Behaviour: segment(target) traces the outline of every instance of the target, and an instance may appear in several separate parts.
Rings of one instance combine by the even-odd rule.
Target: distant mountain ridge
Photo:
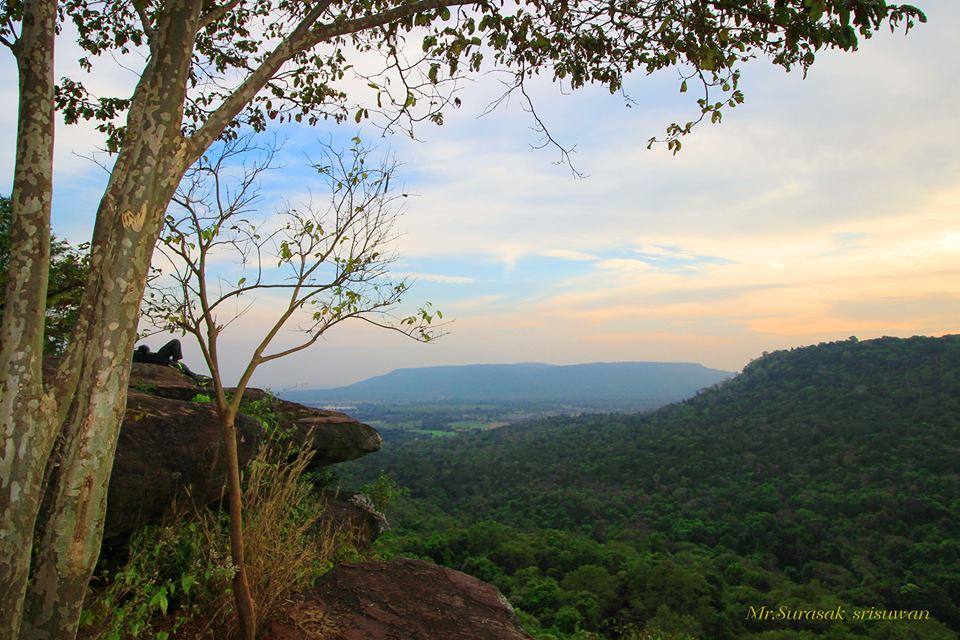
[[[708,368],[696,363],[634,362],[598,362],[572,365],[555,365],[542,363],[484,364],[404,368],[343,387],[328,389],[293,390],[283,395],[303,401],[357,401],[378,402],[481,401],[588,402],[634,402],[639,404],[664,403],[681,399],[733,376],[731,372]]]

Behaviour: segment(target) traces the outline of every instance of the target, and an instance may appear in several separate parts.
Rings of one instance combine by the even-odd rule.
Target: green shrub
[[[114,573],[100,576],[108,585],[104,590],[89,593],[81,621],[82,636],[101,640],[122,640],[126,638],[148,637],[164,640],[176,632],[204,602],[211,600],[220,586],[229,583],[234,571],[228,559],[211,552],[203,525],[198,521],[180,521],[163,525],[146,527],[134,534],[129,543],[129,561]]]
[[[376,480],[361,487],[360,492],[369,498],[376,509],[382,513],[391,504],[399,497],[410,492],[406,489],[400,487],[393,478],[382,472]]]
[[[239,412],[257,420],[267,435],[278,440],[287,440],[292,433],[292,427],[284,427],[285,413],[279,410],[280,402],[277,398],[268,392],[262,398],[250,399],[246,398],[241,402]],[[191,402],[206,403],[213,403],[213,397],[206,393],[198,393],[191,398]],[[232,400],[232,394],[228,392],[226,396],[227,401]]]
[[[268,436],[282,440],[288,439],[292,433],[292,427],[283,427],[285,414],[279,410],[280,403],[278,399],[268,393],[261,398],[255,399],[244,399],[240,405],[240,412],[259,421]]]

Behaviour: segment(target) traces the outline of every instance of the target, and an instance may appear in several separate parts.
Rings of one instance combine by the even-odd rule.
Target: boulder
[[[350,536],[356,547],[361,550],[369,549],[377,538],[390,529],[389,523],[384,515],[376,509],[368,497],[363,494],[343,490],[339,491],[324,491],[325,507],[321,523],[337,533]]]
[[[315,452],[310,468],[327,466],[361,457],[379,450],[382,443],[381,435],[373,428],[341,412],[310,407],[271,396],[274,410],[282,416],[280,420],[280,429],[289,431],[295,442],[311,447]],[[251,388],[244,393],[245,400],[260,400],[270,395],[261,389]]]
[[[172,367],[146,363],[134,362],[131,367],[130,386],[155,395],[157,390],[162,388],[173,389],[183,389],[183,393],[179,395],[176,399],[189,400],[198,392],[196,382],[179,370]]]
[[[496,588],[464,573],[417,560],[400,559],[387,562],[370,562],[340,565],[321,579],[317,586],[288,605],[264,633],[264,640],[385,640],[389,639],[418,640],[533,640],[522,628],[513,608]]]
[[[222,438],[215,408],[212,404],[189,401],[198,394],[210,392],[176,369],[159,365],[133,363],[126,411],[121,429],[108,493],[105,539],[161,519],[175,505],[207,504],[219,500],[225,491],[226,469],[223,457]],[[381,442],[379,434],[372,428],[338,412],[324,411],[285,401],[278,401],[274,409],[282,414],[280,429],[287,429],[298,444],[310,446],[315,453],[311,466],[318,467],[356,458],[378,450]],[[255,456],[265,436],[260,422],[241,413],[237,421],[240,462],[242,467]],[[330,507],[345,518],[352,508],[352,520],[367,527],[373,540],[377,534],[374,515],[362,515],[359,505]],[[252,389],[244,396],[255,400],[268,396],[263,390]]]
[[[218,500],[226,487],[226,467],[223,453],[222,436],[216,411],[212,405],[166,399],[131,389],[128,393],[127,407],[119,437],[108,493],[105,534],[108,538],[162,518],[176,502],[188,507],[192,503],[203,505]],[[239,464],[244,465],[256,454],[264,435],[259,422],[241,414],[237,419]]]
[[[381,435],[374,429],[343,413],[311,407],[277,398],[260,389],[248,388],[244,394],[245,400],[262,400],[269,397],[273,403],[273,410],[280,414],[280,430],[289,432],[296,443],[314,448],[315,454],[309,468],[317,468],[354,459],[379,450],[382,443]],[[210,389],[199,385],[182,373],[170,367],[139,363],[134,363],[130,379],[131,388],[138,389],[157,396],[179,400],[189,400],[200,394],[213,395]]]

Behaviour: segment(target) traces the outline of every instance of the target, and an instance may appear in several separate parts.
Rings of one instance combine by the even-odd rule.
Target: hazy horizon
[[[700,365],[712,370],[736,375],[740,370],[734,371],[709,367],[698,362],[686,361],[621,360],[619,361],[593,361],[562,363],[554,363],[538,361],[504,362],[471,362],[416,366],[402,366],[384,372],[345,382],[341,384],[333,384],[318,386],[305,385],[296,387],[298,389],[311,390],[322,390],[346,387],[356,383],[388,375],[400,371],[406,370],[450,367],[525,366],[573,367],[584,365],[618,365],[641,364],[671,364]]]

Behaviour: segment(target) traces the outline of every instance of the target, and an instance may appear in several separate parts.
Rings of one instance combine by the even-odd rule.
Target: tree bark
[[[37,513],[39,509],[44,466],[56,437],[56,401],[44,393],[42,374],[42,347],[50,249],[50,220],[52,189],[54,47],[57,4],[55,0],[35,0],[24,3],[21,35],[14,47],[19,73],[19,112],[12,203],[10,255],[6,295],[7,303],[0,328],[0,423],[2,430],[0,445],[0,638],[16,638],[20,629]]]
[[[255,640],[257,633],[257,621],[255,601],[248,582],[245,559],[245,549],[243,533],[243,512],[237,439],[235,423],[236,414],[229,410],[220,412],[223,438],[226,449],[228,468],[228,483],[230,522],[231,557],[235,570],[233,584],[234,600],[238,615],[241,640]]]
[[[124,142],[98,210],[92,245],[91,267],[79,313],[80,322],[88,330],[67,348],[79,379],[52,458],[44,509],[37,522],[38,545],[35,550],[20,639],[71,640],[75,635],[89,578],[99,554],[108,485],[125,402],[141,301],[153,250],[167,205],[193,156],[180,128],[190,63],[199,16],[200,1],[172,3],[160,18],[158,41],[136,90],[128,118]]]

